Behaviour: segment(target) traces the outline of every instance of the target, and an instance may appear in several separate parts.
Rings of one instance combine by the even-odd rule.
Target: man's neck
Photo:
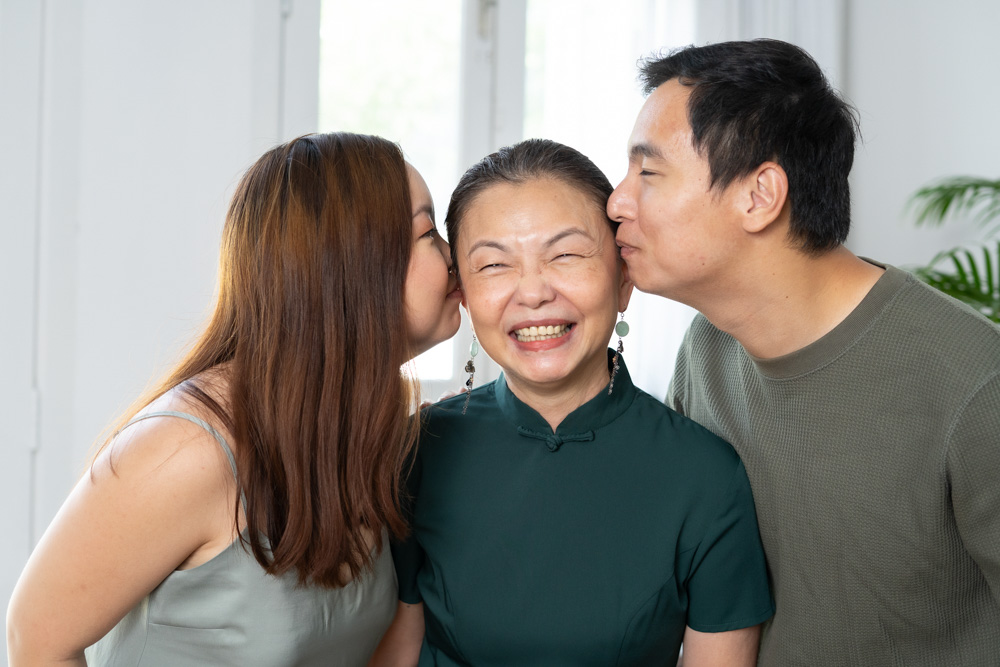
[[[840,324],[861,302],[885,270],[859,258],[842,246],[818,256],[809,255],[790,249],[779,257],[772,257],[760,262],[756,268],[741,273],[726,294],[695,305],[715,326],[735,337],[751,355],[761,358],[774,358],[794,352],[818,340]]]

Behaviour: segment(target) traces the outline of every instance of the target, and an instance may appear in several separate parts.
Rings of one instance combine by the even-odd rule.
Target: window
[[[437,222],[441,225],[458,169],[458,142],[461,0],[437,0],[416,5],[406,0],[383,0],[365,4],[348,0],[324,0],[321,13],[319,131],[349,131],[376,134],[400,143],[407,157],[427,181],[434,201]],[[418,357],[414,364],[425,394],[454,379],[455,342],[447,341]]]

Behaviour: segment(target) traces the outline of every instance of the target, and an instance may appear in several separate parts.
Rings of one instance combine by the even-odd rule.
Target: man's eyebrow
[[[638,143],[631,146],[629,150],[629,158],[632,160],[637,160],[644,157],[661,160],[665,160],[666,158],[663,152],[653,145],[646,143]]]

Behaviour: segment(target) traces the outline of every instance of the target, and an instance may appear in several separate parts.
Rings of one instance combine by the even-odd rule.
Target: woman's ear
[[[775,162],[767,161],[755,169],[744,181],[747,195],[743,199],[745,206],[743,213],[743,229],[749,233],[758,233],[763,231],[782,215],[788,195],[788,178],[782,167]]]
[[[620,268],[621,274],[620,282],[618,290],[618,311],[623,312],[627,309],[634,287],[634,283],[630,280],[628,266],[624,261],[619,259],[618,263]]]

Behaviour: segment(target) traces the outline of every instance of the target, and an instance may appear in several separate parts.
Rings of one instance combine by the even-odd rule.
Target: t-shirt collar
[[[824,336],[799,350],[776,358],[762,359],[749,355],[757,370],[766,377],[773,379],[788,379],[809,373],[821,368],[836,359],[868,330],[897,295],[909,278],[909,274],[892,266],[880,263],[867,258],[861,259],[886,270],[856,308],[840,323]]]

